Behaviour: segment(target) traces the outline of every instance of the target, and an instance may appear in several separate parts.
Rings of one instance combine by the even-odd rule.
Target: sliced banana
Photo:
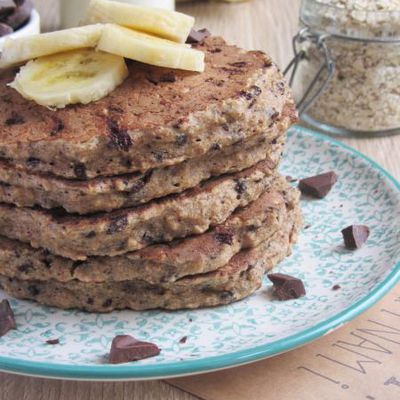
[[[102,51],[118,55],[127,58],[149,64],[164,67],[186,70],[204,72],[204,53],[198,50],[193,49],[189,46],[184,44],[180,44],[116,25],[111,24],[107,24],[104,29],[97,48]]]
[[[105,0],[91,0],[86,18],[82,24],[103,23],[112,23],[117,24],[149,33],[174,41],[181,43],[185,42],[194,24],[194,18],[188,15],[172,11],[155,8],[145,7]]]
[[[86,104],[103,98],[121,84],[128,75],[128,70],[123,57],[96,51],[91,49],[81,49],[39,58],[30,62],[21,68],[15,79],[10,85],[24,97],[44,106],[62,108],[69,104],[80,103]]]
[[[3,68],[15,65],[40,57],[81,48],[85,48],[96,47],[104,26],[103,24],[95,24],[53,32],[29,36],[15,39],[9,38],[5,40],[0,60],[0,68]]]

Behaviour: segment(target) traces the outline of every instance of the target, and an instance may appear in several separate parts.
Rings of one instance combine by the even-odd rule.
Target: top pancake
[[[264,131],[277,119],[281,117],[285,106],[293,103],[286,85],[278,69],[264,53],[254,51],[246,52],[234,46],[227,45],[222,39],[213,37],[197,47],[206,53],[206,71],[202,74],[155,67],[134,62],[129,63],[130,74],[123,84],[102,100],[85,105],[74,105],[58,110],[51,110],[25,99],[7,85],[15,76],[15,70],[3,71],[0,76],[0,156],[31,171],[48,172],[64,177],[81,179],[140,171],[176,164],[190,158],[204,154],[215,146],[224,147]]]

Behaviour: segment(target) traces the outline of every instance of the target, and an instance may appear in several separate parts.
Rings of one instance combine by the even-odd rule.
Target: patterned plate
[[[375,163],[357,152],[330,138],[296,127],[291,130],[282,172],[293,177],[303,177],[334,169],[339,174],[339,182],[324,200],[304,200],[302,204],[306,220],[310,227],[304,231],[293,255],[279,266],[280,271],[300,277],[306,282],[307,297],[280,303],[271,297],[270,283],[265,279],[264,287],[251,297],[232,305],[204,310],[172,312],[157,311],[145,312],[114,312],[110,314],[89,314],[77,311],[63,311],[38,305],[27,301],[11,300],[19,328],[0,339],[0,370],[51,377],[106,380],[159,378],[190,374],[234,366],[272,356],[305,344],[344,324],[371,306],[400,280],[400,185]],[[157,343],[162,349],[160,356],[138,362],[113,366],[105,363],[105,355],[115,334],[131,334],[138,338]],[[347,251],[342,247],[341,229],[353,223],[362,223],[371,227],[371,235],[366,245],[359,251]],[[61,344],[53,346],[46,345],[45,340],[59,337]],[[187,343],[180,343],[180,338],[187,336]],[[335,284],[341,285],[339,290],[331,290]]]

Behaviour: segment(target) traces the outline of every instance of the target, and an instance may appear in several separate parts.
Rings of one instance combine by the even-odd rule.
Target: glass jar
[[[300,30],[293,40],[295,56],[285,72],[291,72],[290,83],[293,87],[303,121],[328,133],[349,135],[370,134],[376,135],[400,133],[400,0],[303,0],[300,13]]]

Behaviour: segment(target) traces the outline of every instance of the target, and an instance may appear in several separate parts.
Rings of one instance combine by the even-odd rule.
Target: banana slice
[[[85,48],[96,47],[98,41],[101,35],[104,25],[100,24],[92,25],[68,29],[54,32],[35,35],[16,39],[9,38],[5,40],[0,60],[0,68],[3,68],[19,64],[39,57],[63,52],[81,48]]]
[[[98,44],[98,49],[103,51],[148,64],[164,67],[194,71],[204,72],[204,53],[198,50],[193,49],[189,46],[184,44],[180,44],[116,25],[111,24],[107,24],[104,29]]]
[[[123,58],[118,56],[89,49],[81,49],[39,58],[22,67],[13,82],[8,85],[16,90],[24,97],[44,106],[62,108],[69,104],[80,103],[86,104],[103,98],[123,82],[128,75],[128,70]]]
[[[181,43],[185,42],[194,24],[194,18],[188,15],[172,11],[155,8],[145,7],[105,0],[91,0],[86,18],[82,24],[103,23],[113,23],[142,31]]]

